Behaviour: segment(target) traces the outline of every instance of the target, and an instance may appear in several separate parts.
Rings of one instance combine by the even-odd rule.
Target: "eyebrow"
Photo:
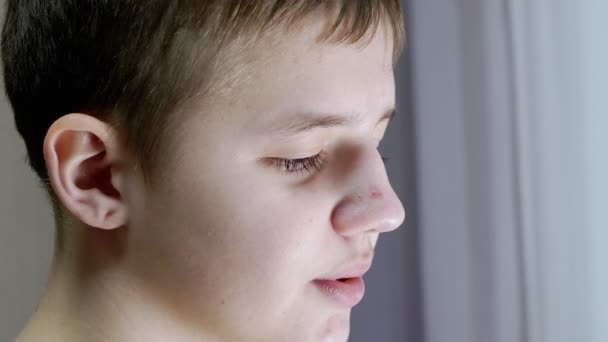
[[[271,129],[273,133],[285,135],[292,135],[299,134],[319,128],[327,128],[341,126],[345,126],[359,123],[363,120],[360,115],[346,115],[323,113],[306,112],[294,115],[285,121],[277,125]],[[393,107],[384,113],[377,122],[377,124],[385,120],[389,120],[389,123],[396,115],[396,108]]]

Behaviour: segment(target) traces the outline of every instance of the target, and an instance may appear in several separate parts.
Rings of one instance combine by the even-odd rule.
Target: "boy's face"
[[[134,178],[124,196],[129,206],[131,266],[138,279],[154,298],[161,298],[184,319],[230,340],[267,341],[345,341],[348,335],[351,306],[321,291],[315,280],[331,278],[355,262],[370,263],[378,233],[396,229],[404,220],[404,209],[389,184],[383,162],[377,150],[389,120],[378,121],[396,105],[392,61],[392,38],[380,26],[369,46],[337,45],[314,42],[324,23],[313,20],[302,29],[272,44],[262,42],[243,54],[238,83],[227,91],[200,104],[200,113],[190,114],[177,131],[172,164],[154,190],[142,187]],[[312,127],[307,114],[338,116]],[[321,153],[320,160],[281,161],[308,158]]]

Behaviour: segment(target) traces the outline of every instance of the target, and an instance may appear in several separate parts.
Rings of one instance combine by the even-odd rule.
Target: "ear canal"
[[[76,185],[81,189],[88,190],[96,188],[104,194],[115,198],[120,197],[120,194],[112,183],[112,171],[110,166],[106,165],[106,152],[102,152],[84,161],[81,176],[76,179]]]

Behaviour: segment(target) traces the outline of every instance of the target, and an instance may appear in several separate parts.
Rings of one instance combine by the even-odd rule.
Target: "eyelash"
[[[313,171],[320,171],[325,163],[326,159],[325,153],[323,151],[318,154],[310,157],[305,158],[293,159],[288,159],[278,158],[274,159],[275,167],[280,171],[288,173],[309,173]],[[390,158],[382,156],[382,160],[385,165],[389,162]]]
[[[309,173],[315,171],[320,171],[323,166],[325,162],[325,152],[320,152],[319,154],[309,157],[305,158],[293,159],[286,159],[278,158],[274,159],[274,163],[278,170],[284,172],[292,174],[293,173]]]

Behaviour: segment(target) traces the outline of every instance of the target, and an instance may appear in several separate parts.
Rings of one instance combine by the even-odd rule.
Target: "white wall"
[[[529,299],[527,306],[530,340],[536,342],[568,342],[573,341],[602,342],[608,340],[608,326],[604,323],[608,313],[608,270],[605,265],[608,255],[608,153],[608,66],[608,42],[606,38],[608,5],[605,1],[525,0],[511,0],[515,63],[517,72],[518,124],[521,162],[523,235],[525,244],[526,287]]]
[[[411,38],[414,104],[419,206],[419,223],[423,281],[423,306],[426,342],[508,342],[525,341],[525,316],[518,231],[519,223],[516,156],[512,90],[512,72],[509,54],[509,37],[504,0],[475,0],[467,1],[413,0],[409,9]]]

